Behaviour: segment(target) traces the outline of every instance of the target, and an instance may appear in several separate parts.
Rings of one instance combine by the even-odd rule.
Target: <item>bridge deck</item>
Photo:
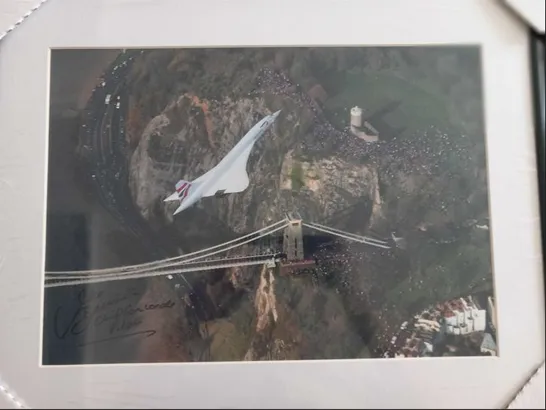
[[[306,227],[349,240],[367,244],[376,247],[388,249],[392,247],[386,241],[358,235],[312,222],[304,223],[297,212],[287,213],[287,218],[257,231],[215,246],[178,257],[136,265],[117,268],[85,271],[55,272],[46,272],[46,287],[53,287],[102,282],[116,280],[134,279],[155,276],[165,276],[174,274],[204,271],[241,266],[247,266],[263,264],[270,266],[281,262],[281,272],[308,268],[316,265],[315,260],[305,259],[302,228]],[[233,249],[252,242],[258,242],[258,249],[254,255],[211,258],[220,253],[226,254]],[[278,244],[269,238],[272,234],[284,228],[282,250],[277,248]]]

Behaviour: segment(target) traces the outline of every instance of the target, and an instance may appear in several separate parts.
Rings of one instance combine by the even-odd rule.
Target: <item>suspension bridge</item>
[[[226,268],[258,265],[277,266],[291,268],[313,264],[313,260],[305,258],[303,238],[303,227],[347,240],[389,250],[392,246],[386,241],[347,232],[321,224],[310,222],[304,222],[298,212],[288,214],[283,219],[246,235],[200,250],[182,255],[161,260],[121,267],[80,271],[45,272],[45,287],[49,288],[143,278],[158,276],[164,276]],[[231,251],[255,243],[261,243],[259,247],[252,252],[242,255],[230,255]],[[283,231],[282,240],[282,247],[267,240],[278,231]]]

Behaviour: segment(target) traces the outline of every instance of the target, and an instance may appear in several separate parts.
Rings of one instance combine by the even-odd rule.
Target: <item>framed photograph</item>
[[[22,407],[408,407],[504,407],[544,358],[544,285],[528,29],[496,2],[370,1],[279,2],[264,9],[258,2],[100,1],[49,1],[0,43],[0,313],[0,386]]]

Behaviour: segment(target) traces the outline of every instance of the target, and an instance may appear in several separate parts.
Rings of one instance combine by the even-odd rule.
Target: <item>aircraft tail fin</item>
[[[168,197],[164,199],[164,202],[177,201],[182,201],[185,197],[186,196],[188,191],[192,184],[191,182],[184,180],[180,180],[176,183],[175,188],[175,192]]]

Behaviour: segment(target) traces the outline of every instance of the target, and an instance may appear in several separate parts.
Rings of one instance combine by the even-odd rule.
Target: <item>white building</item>
[[[494,302],[493,298],[491,296],[489,297],[488,298],[488,312],[489,318],[492,326],[495,331],[497,326],[496,319],[496,314]]]
[[[435,332],[440,331],[441,326],[440,325],[437,321],[422,319],[424,318],[419,318],[415,323],[415,327],[424,331],[430,331]]]
[[[355,127],[360,128],[362,125],[362,109],[357,106],[356,106],[351,109],[350,114],[350,123],[352,127]]]
[[[449,309],[445,311],[444,316],[445,325],[444,328],[446,333],[449,334],[462,335],[475,332],[484,331],[486,327],[486,311],[478,306],[470,296],[467,300],[462,298],[449,304]]]

